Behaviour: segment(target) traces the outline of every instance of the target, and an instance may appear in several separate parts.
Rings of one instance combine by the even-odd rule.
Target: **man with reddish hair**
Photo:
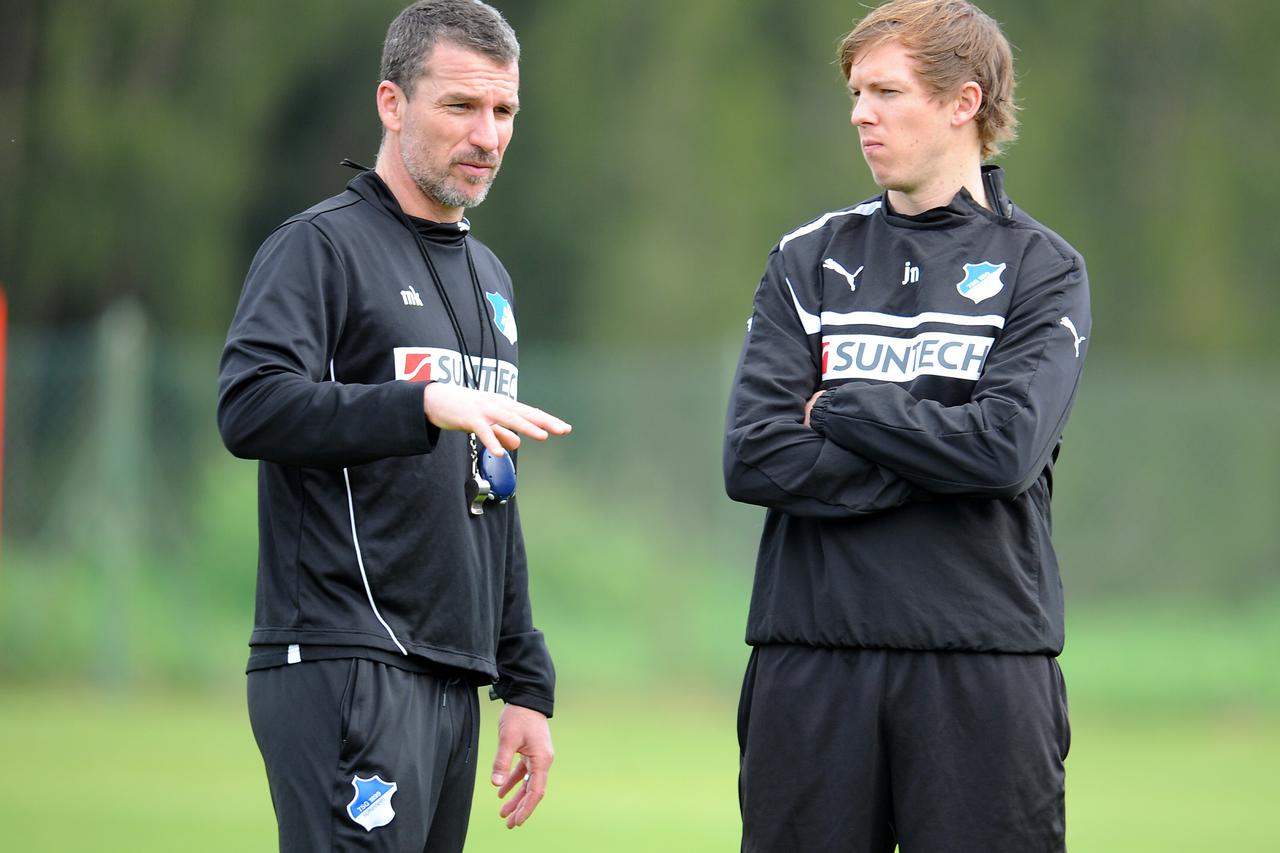
[[[739,714],[743,851],[825,853],[1036,853],[1065,850],[1064,763],[1069,743],[1065,688],[1056,658],[1063,646],[1063,591],[1049,530],[1052,471],[1079,382],[1091,331],[1084,259],[1061,238],[1014,206],[1004,191],[1002,170],[983,163],[1016,135],[1010,47],[996,22],[965,0],[894,0],[871,11],[842,42],[838,56],[854,102],[851,118],[880,195],[824,215],[780,238],[758,288],[729,406],[725,446],[725,484],[731,498],[767,507],[747,627],[750,654]]]

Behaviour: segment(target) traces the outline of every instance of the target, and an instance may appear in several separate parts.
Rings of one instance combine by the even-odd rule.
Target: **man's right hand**
[[[810,426],[810,417],[812,409],[817,400],[826,392],[826,389],[821,389],[814,393],[806,402],[804,406],[804,411],[803,426]]]
[[[479,441],[495,455],[500,456],[519,447],[521,434],[543,442],[551,435],[565,435],[571,431],[571,426],[555,416],[502,395],[439,382],[431,382],[423,390],[423,405],[426,418],[439,428],[474,433]]]

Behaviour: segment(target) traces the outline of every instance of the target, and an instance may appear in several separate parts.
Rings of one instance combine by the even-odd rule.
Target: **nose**
[[[469,140],[474,146],[488,152],[495,152],[499,146],[500,138],[496,120],[492,112],[488,110],[477,110],[475,120],[472,125]]]
[[[857,97],[854,102],[850,118],[851,124],[855,127],[860,127],[872,124],[874,123],[874,115],[866,99],[862,97]]]

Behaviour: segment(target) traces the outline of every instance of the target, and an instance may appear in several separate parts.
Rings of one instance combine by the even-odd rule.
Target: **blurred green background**
[[[269,850],[274,842],[273,814],[241,698],[256,563],[256,467],[223,451],[213,421],[218,351],[252,253],[273,225],[344,186],[343,156],[371,163],[379,136],[372,100],[382,36],[402,1],[0,0],[0,279],[10,299],[0,580],[0,723],[7,769],[0,781],[0,846],[7,850]],[[501,5],[523,40],[522,111],[502,175],[485,205],[469,213],[477,234],[505,260],[519,286],[523,397],[574,422],[573,437],[522,454],[522,496],[537,615],[561,671],[551,795],[527,827],[505,836],[490,791],[478,792],[470,850],[736,850],[735,716],[748,591],[762,510],[732,504],[721,494],[719,440],[728,381],[765,256],[782,232],[875,193],[858,152],[833,46],[863,8],[854,2],[513,0]],[[986,1],[1014,43],[1024,129],[1004,158],[1011,197],[1070,241],[1089,259],[1094,310],[1090,363],[1058,468],[1054,523],[1068,597],[1067,675],[1075,730],[1068,770],[1069,840],[1074,851],[1277,850],[1275,765],[1280,758],[1280,405],[1276,218],[1279,67],[1273,57],[1280,7],[1265,0]]]

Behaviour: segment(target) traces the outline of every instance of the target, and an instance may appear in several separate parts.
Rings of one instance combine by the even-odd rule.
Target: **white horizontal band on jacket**
[[[891,328],[910,329],[929,323],[938,323],[965,326],[1004,328],[1005,318],[998,315],[966,315],[937,312],[926,312],[912,316],[903,316],[865,311],[857,311],[847,313],[823,312],[820,320],[822,327],[858,325],[871,325]]]
[[[844,313],[824,311],[820,316],[807,311],[800,303],[793,286],[788,277],[786,281],[792,297],[794,306],[806,334],[816,334],[826,327],[868,325],[890,328],[911,329],[929,323],[937,323],[973,327],[991,327],[1004,329],[1005,318],[999,315],[965,315],[940,312],[926,312],[912,316],[891,315],[878,312],[860,311]]]

